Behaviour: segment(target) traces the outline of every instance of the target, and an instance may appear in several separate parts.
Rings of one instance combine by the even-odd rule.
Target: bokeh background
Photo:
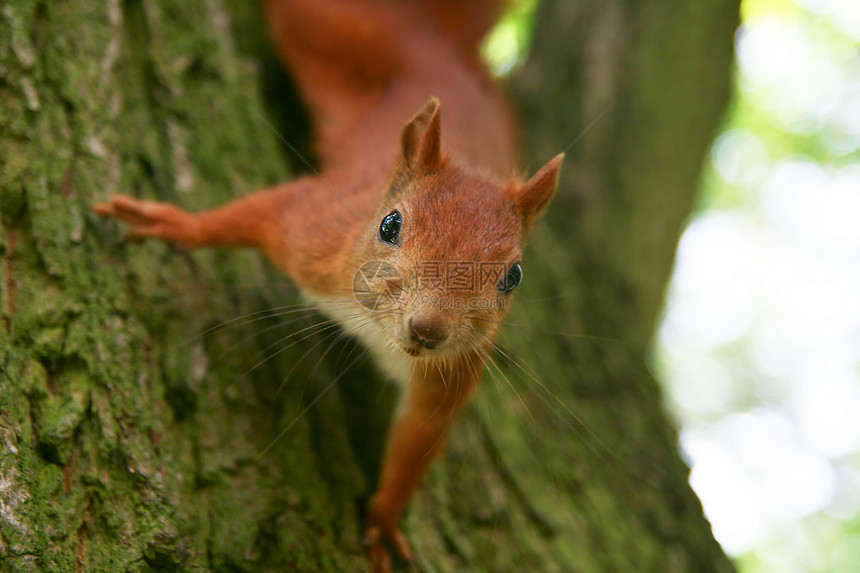
[[[743,23],[736,36],[735,98],[724,128],[714,144],[702,188],[700,209],[681,239],[664,319],[654,345],[654,369],[666,387],[670,407],[680,423],[682,449],[692,469],[691,482],[701,499],[718,540],[744,572],[860,572],[860,306],[860,3],[855,0],[745,0],[742,5]]]
[[[860,0],[743,0],[741,26],[736,35],[737,58],[733,101],[713,146],[701,185],[699,208],[680,240],[673,280],[668,288],[664,320],[655,336],[651,361],[655,374],[664,384],[668,408],[675,416],[681,433],[680,447],[691,468],[691,483],[700,498],[717,538],[742,573],[860,572]],[[522,0],[486,43],[487,54],[499,75],[508,75],[527,54],[535,0]]]

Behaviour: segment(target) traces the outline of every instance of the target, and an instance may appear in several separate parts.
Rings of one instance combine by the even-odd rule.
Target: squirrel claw
[[[413,552],[405,535],[400,529],[385,531],[380,526],[369,526],[366,530],[361,543],[367,549],[371,572],[376,573],[391,573],[391,558],[386,543],[392,545],[398,557],[409,565],[410,571],[415,573],[419,571]]]
[[[158,238],[169,242],[181,244],[192,247],[196,245],[198,237],[197,220],[194,216],[170,204],[152,201],[139,200],[125,195],[117,195],[105,203],[98,203],[93,205],[93,209],[97,214],[118,219],[127,223],[131,226],[126,236],[127,240],[134,241],[146,238]]]

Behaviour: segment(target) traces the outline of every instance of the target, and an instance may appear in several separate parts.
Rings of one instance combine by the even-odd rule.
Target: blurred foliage
[[[852,164],[860,161],[860,150],[857,132],[845,124],[840,114],[824,108],[812,113],[792,110],[793,117],[785,117],[786,101],[805,84],[815,83],[818,78],[805,75],[806,69],[798,68],[773,74],[769,81],[750,81],[739,68],[737,75],[736,97],[726,119],[726,131],[739,129],[755,136],[765,151],[764,163],[772,163],[784,157],[802,156],[818,163],[839,166]],[[819,63],[844,76],[856,76],[860,71],[860,54],[857,37],[839,25],[838,15],[826,12],[827,1],[807,0],[807,4],[820,7],[817,13],[792,0],[745,0],[742,4],[743,25],[738,35],[738,43],[742,42],[746,29],[776,25],[790,33],[770,39],[777,40],[769,47],[775,53],[800,53],[805,61],[795,62],[799,65]],[[703,179],[700,211],[754,206],[755,196],[748,189],[721,178],[711,162]],[[860,14],[860,4],[854,10]]]
[[[656,344],[655,367],[666,385],[670,406],[679,421],[693,472],[693,479],[718,536],[732,527],[751,532],[746,540],[734,535],[728,546],[743,573],[784,572],[860,572],[860,451],[829,451],[822,443],[858,444],[849,423],[838,429],[843,410],[850,412],[860,395],[860,354],[853,350],[860,327],[851,293],[860,259],[860,240],[850,212],[860,204],[860,53],[860,4],[854,0],[744,0],[737,44],[736,95],[703,176],[699,208],[682,242],[674,279],[668,293],[666,317]],[[801,460],[803,455],[821,467],[820,502],[811,510],[796,510],[788,486],[781,495],[773,492],[811,468],[787,462],[781,469],[767,466],[774,460]],[[709,320],[718,322],[722,313],[723,326],[739,329],[720,338],[693,340],[685,336]],[[730,502],[749,501],[757,528],[714,508]],[[740,298],[722,297],[719,288],[693,293],[711,280],[742,291]],[[752,488],[747,492],[713,485],[730,477]],[[766,443],[758,468],[749,463],[749,450]],[[828,312],[855,322],[843,327],[827,326]],[[775,442],[793,448],[794,458],[773,450]],[[753,421],[771,435],[770,442],[755,434]],[[737,467],[719,467],[714,451]],[[725,314],[734,314],[739,324],[727,325]],[[772,505],[761,501],[762,494],[773,496]],[[737,302],[750,303],[751,308],[738,308]]]
[[[484,57],[495,74],[499,76],[506,76],[526,59],[531,41],[533,26],[533,16],[539,0],[516,0],[503,18],[485,41],[483,48]]]

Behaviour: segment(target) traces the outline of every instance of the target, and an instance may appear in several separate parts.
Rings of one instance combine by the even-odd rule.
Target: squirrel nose
[[[434,348],[449,338],[443,323],[438,317],[417,316],[410,318],[408,323],[410,336],[411,340],[424,347],[430,349]]]

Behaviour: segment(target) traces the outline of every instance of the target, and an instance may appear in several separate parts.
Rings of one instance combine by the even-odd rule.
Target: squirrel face
[[[369,285],[379,303],[371,317],[393,344],[412,356],[452,356],[487,342],[493,337],[508,308],[512,293],[522,278],[521,247],[522,226],[506,196],[504,187],[482,178],[468,175],[450,164],[430,174],[417,174],[395,194],[388,197],[378,214],[377,229],[367,229],[363,259],[377,261],[380,268],[387,267]]]
[[[404,128],[401,140],[401,155],[382,204],[358,243],[359,283],[353,283],[357,301],[371,311],[367,317],[390,345],[418,358],[447,358],[490,345],[509,307],[513,293],[523,278],[522,249],[526,236],[554,193],[562,156],[557,157],[525,183],[515,181],[504,183],[462,168],[441,154],[439,102],[431,99]]]

